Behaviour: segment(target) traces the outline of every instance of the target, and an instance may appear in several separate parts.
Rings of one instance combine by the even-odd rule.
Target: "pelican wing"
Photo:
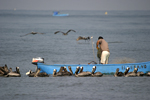
[[[56,34],[60,32],[62,33],[64,32],[58,31],[57,31],[53,34]]]
[[[24,35],[19,36],[22,37],[33,33],[28,33]]]
[[[70,32],[71,31],[75,32],[77,31],[71,29],[67,31],[66,34]]]
[[[44,34],[46,33],[42,33],[36,32],[38,34]]]

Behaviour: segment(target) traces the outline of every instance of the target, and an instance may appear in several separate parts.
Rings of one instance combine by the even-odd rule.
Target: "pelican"
[[[126,77],[133,77],[137,76],[137,70],[139,69],[136,68],[135,67],[133,72],[129,72],[129,73],[124,76]]]
[[[137,72],[137,76],[144,76],[144,73],[142,72]]]
[[[19,36],[21,37],[31,34],[33,35],[38,34],[46,34],[44,33],[35,32],[31,31],[33,32],[23,35]]]
[[[96,66],[93,66],[92,71],[92,76],[95,77],[100,77],[104,75],[100,72],[93,73],[96,71]]]
[[[115,73],[114,76],[116,77],[125,75],[121,72],[119,72],[119,68],[117,68]]]
[[[8,77],[21,77],[20,70],[19,72],[19,67],[16,67],[16,71],[13,72],[11,67],[10,69],[10,72],[5,76]]]
[[[150,76],[150,72],[149,72],[145,74],[147,75],[145,76]]]
[[[7,74],[4,70],[3,67],[0,67],[0,76],[3,76]]]
[[[61,67],[60,70],[57,72],[57,70],[55,69],[53,70],[53,77],[56,77],[56,76],[71,76],[74,73],[72,72],[71,66],[68,66],[69,71],[67,71],[66,67]],[[69,71],[71,71],[69,72]]]
[[[83,67],[80,68],[82,69],[80,69],[79,65],[76,69],[75,74],[76,77],[84,77],[91,76],[92,73],[90,72],[83,72]],[[80,72],[78,71],[80,70]],[[79,73],[78,74],[78,72],[79,72]]]
[[[115,77],[122,76],[126,76],[128,73],[130,69],[128,66],[125,71],[123,72],[125,73],[119,72],[119,68],[117,68],[115,74],[114,75]]]
[[[134,68],[134,71],[133,72],[128,73],[129,75],[126,76],[144,76],[144,73],[143,72],[137,72],[138,71],[138,68]],[[128,69],[130,69],[129,67]],[[130,75],[131,74],[131,75]]]
[[[83,40],[90,40],[90,37],[85,37],[79,36],[76,40],[76,41]]]
[[[127,75],[130,69],[131,68],[127,67],[124,73],[124,76]]]
[[[4,67],[0,67],[0,74],[2,75],[6,75],[10,72],[9,71],[7,66],[6,63]]]
[[[63,75],[66,76],[71,76],[73,73],[71,67],[72,66],[68,66],[69,71],[68,72],[65,66],[64,69]]]
[[[144,73],[140,71],[140,72],[137,72],[137,76],[144,76]],[[138,71],[138,67],[137,70]]]
[[[40,71],[41,70],[37,69],[37,73],[38,71],[37,75],[36,72],[32,72],[30,69],[29,72],[26,73],[27,76],[32,77],[48,77],[50,76],[46,73],[45,72],[39,73]]]
[[[75,32],[77,31],[71,29],[66,32],[66,33],[61,31],[57,31],[53,34],[62,33],[64,34],[62,35],[69,35],[67,34],[71,31]]]

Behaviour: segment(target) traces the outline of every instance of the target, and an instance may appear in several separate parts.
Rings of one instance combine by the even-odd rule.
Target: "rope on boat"
[[[94,50],[93,44],[94,44],[93,40],[93,36],[91,38],[92,42],[92,46],[93,52],[94,60],[96,63],[96,60]]]

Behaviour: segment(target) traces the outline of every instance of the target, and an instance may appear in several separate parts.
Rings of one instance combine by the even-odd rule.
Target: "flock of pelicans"
[[[93,66],[92,71],[90,72],[86,71],[86,72],[83,71],[83,67],[81,67],[77,66],[75,73],[74,75],[71,68],[71,66],[68,66],[69,71],[67,71],[66,67],[60,67],[59,72],[58,70],[58,73],[56,69],[53,70],[53,75],[52,75],[53,77],[62,76],[68,76],[83,77],[101,77],[104,75],[100,72],[95,72],[96,70],[96,66]],[[144,76],[150,76],[150,72],[149,72],[145,74],[142,72],[138,72],[138,69],[136,68],[135,67],[133,72],[129,72],[130,68],[128,66],[125,71],[126,72],[119,72],[119,68],[117,68],[115,73],[114,76],[115,77],[129,77]],[[12,68],[9,68],[9,70],[6,64],[5,66],[1,67],[0,68],[0,76],[7,77],[21,77],[20,71],[18,66],[17,68],[16,66],[16,71],[12,71]],[[32,72],[30,69],[29,72],[26,73],[27,76],[32,77],[49,77],[49,75],[47,73],[43,72],[40,73],[41,70],[39,69],[37,69],[36,72]]]
[[[73,74],[71,67],[72,66],[68,66],[69,71],[67,71],[66,67],[60,67],[60,71],[59,69],[58,73],[56,69],[53,70],[53,77],[60,76],[71,76],[73,75],[77,77],[85,77],[89,76],[96,77],[101,77],[104,75],[100,72],[95,72],[96,70],[96,66],[93,66],[92,71],[90,72],[86,72],[88,71],[84,72],[83,69],[83,67],[79,67],[79,65],[76,69],[75,74]],[[115,73],[114,76],[117,77],[122,77],[120,76],[128,77],[143,76],[150,76],[150,72],[149,72],[146,74],[145,74],[142,72],[138,72],[138,69],[136,68],[135,67],[133,72],[129,72],[130,68],[128,66],[125,71],[126,72],[119,72],[119,68],[117,68]],[[12,68],[9,68],[9,70],[6,64],[5,66],[1,67],[0,68],[0,76],[9,77],[21,77],[20,71],[18,66],[17,68],[16,66],[16,71],[12,71]],[[49,77],[49,75],[47,73],[43,72],[40,73],[41,70],[39,69],[37,69],[36,72],[32,72],[30,69],[29,72],[26,73],[27,76],[32,77]],[[68,33],[72,31],[75,32],[77,31],[73,30],[71,30],[71,29],[66,32],[58,31],[54,32],[54,34],[61,33],[64,35],[68,35]],[[75,40],[79,41],[77,40],[90,40],[90,37],[85,37],[80,36]],[[31,34],[35,35],[36,34],[44,34],[46,33],[33,32],[20,36],[21,37]]]
[[[72,31],[72,32],[76,32],[77,31],[71,29],[66,32],[58,31],[54,32],[54,34],[61,33],[64,35],[68,35],[68,33]],[[90,37],[85,37],[80,36],[75,40],[79,41],[77,40],[90,40]],[[38,34],[44,34],[46,33],[33,32],[33,31],[30,33],[28,33],[24,35],[19,36],[21,37],[31,34],[33,35]]]

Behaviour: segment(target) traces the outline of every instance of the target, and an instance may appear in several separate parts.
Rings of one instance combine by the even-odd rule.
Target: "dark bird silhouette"
[[[61,31],[57,31],[53,34],[62,33],[64,34],[62,35],[68,35],[68,33],[72,31],[75,32],[77,31],[71,29],[66,32],[66,33]]]
[[[46,34],[44,33],[35,32],[31,31],[33,32],[23,35],[19,36],[21,37],[31,34],[35,35],[36,34]]]
[[[81,40],[90,40],[90,37],[85,37],[79,36],[76,40],[76,41]]]

